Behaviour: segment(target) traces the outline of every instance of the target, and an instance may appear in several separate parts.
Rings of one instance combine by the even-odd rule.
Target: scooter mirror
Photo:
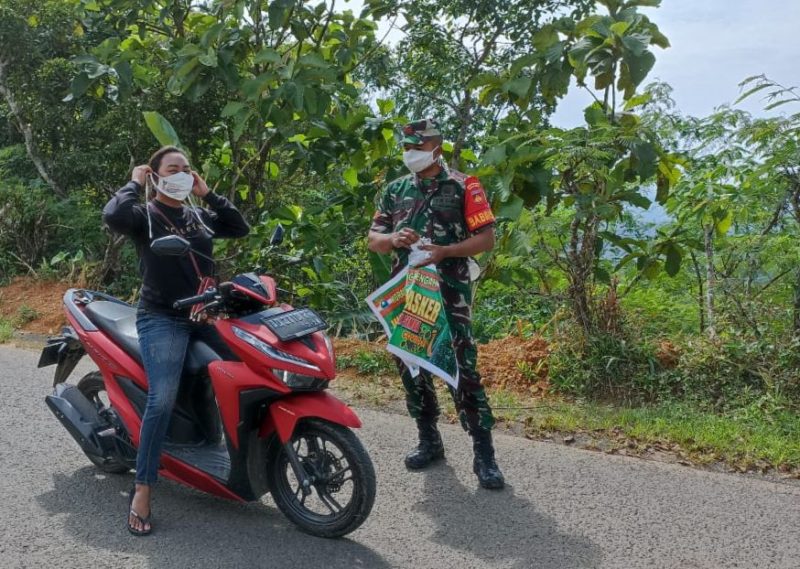
[[[274,245],[273,246],[281,244],[283,242],[285,230],[282,224],[278,224],[273,233],[270,240],[270,245]]]
[[[159,238],[152,241],[150,246],[151,250],[155,255],[162,256],[181,256],[187,253],[190,249],[190,243],[185,239],[176,235],[171,235]]]

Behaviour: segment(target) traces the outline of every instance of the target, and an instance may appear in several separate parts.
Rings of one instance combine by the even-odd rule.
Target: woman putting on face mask
[[[131,491],[127,527],[134,535],[147,535],[151,532],[150,513],[151,486],[156,483],[160,454],[177,393],[189,339],[199,337],[215,348],[224,349],[213,328],[191,321],[187,310],[172,309],[175,300],[195,295],[203,278],[213,275],[212,238],[233,238],[246,236],[250,230],[240,213],[229,200],[210,191],[204,180],[191,170],[186,155],[177,147],[165,147],[154,153],[148,164],[134,167],[131,180],[112,197],[103,210],[103,220],[113,231],[130,237],[136,247],[142,284],[137,316],[137,329],[143,362],[149,384],[147,404],[142,420],[137,458],[135,485]],[[189,241],[197,256],[191,253],[183,257],[158,257],[150,250],[152,240],[168,235],[178,235]],[[198,197],[207,206],[202,208],[184,204],[190,196]],[[141,204],[140,195],[147,188],[146,202]]]

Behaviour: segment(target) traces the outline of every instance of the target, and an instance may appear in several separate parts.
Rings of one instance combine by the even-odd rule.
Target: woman
[[[242,237],[248,234],[249,227],[238,210],[225,198],[211,192],[203,179],[191,170],[186,156],[179,148],[163,147],[153,155],[148,164],[135,167],[130,181],[116,193],[103,210],[103,219],[112,230],[130,237],[134,243],[137,251],[142,284],[137,316],[137,328],[143,362],[149,385],[147,403],[141,426],[134,487],[131,491],[127,527],[136,536],[148,535],[152,529],[150,520],[151,488],[156,483],[160,454],[177,393],[189,338],[200,337],[215,344],[214,329],[191,321],[187,310],[176,310],[171,307],[176,300],[197,294],[202,278],[213,274],[213,263],[207,258],[212,256],[212,238]],[[150,249],[151,240],[171,234],[176,234],[190,241],[192,249],[204,256],[191,254],[181,257],[158,257]],[[183,205],[190,194],[204,201],[207,208],[199,208]],[[140,194],[145,187],[149,187],[145,204],[140,202]]]

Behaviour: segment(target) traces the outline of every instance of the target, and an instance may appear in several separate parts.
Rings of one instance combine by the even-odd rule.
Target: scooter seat
[[[84,311],[87,317],[101,330],[110,335],[123,350],[141,364],[141,357],[136,326],[136,307],[115,302],[97,300],[87,304]]]
[[[93,301],[86,305],[85,314],[99,329],[109,334],[122,349],[140,364],[142,364],[141,354],[136,326],[136,317],[137,309],[129,305],[108,301]],[[198,375],[213,361],[221,360],[220,356],[207,344],[200,340],[192,340],[188,346],[184,364],[184,374],[193,375]]]

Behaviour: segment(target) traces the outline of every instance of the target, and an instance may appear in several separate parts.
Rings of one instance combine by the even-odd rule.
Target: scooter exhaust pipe
[[[101,420],[94,406],[75,386],[61,383],[56,386],[52,395],[46,396],[45,400],[49,408],[85,452],[100,457],[104,457],[105,453],[102,447],[98,433],[105,426]]]

